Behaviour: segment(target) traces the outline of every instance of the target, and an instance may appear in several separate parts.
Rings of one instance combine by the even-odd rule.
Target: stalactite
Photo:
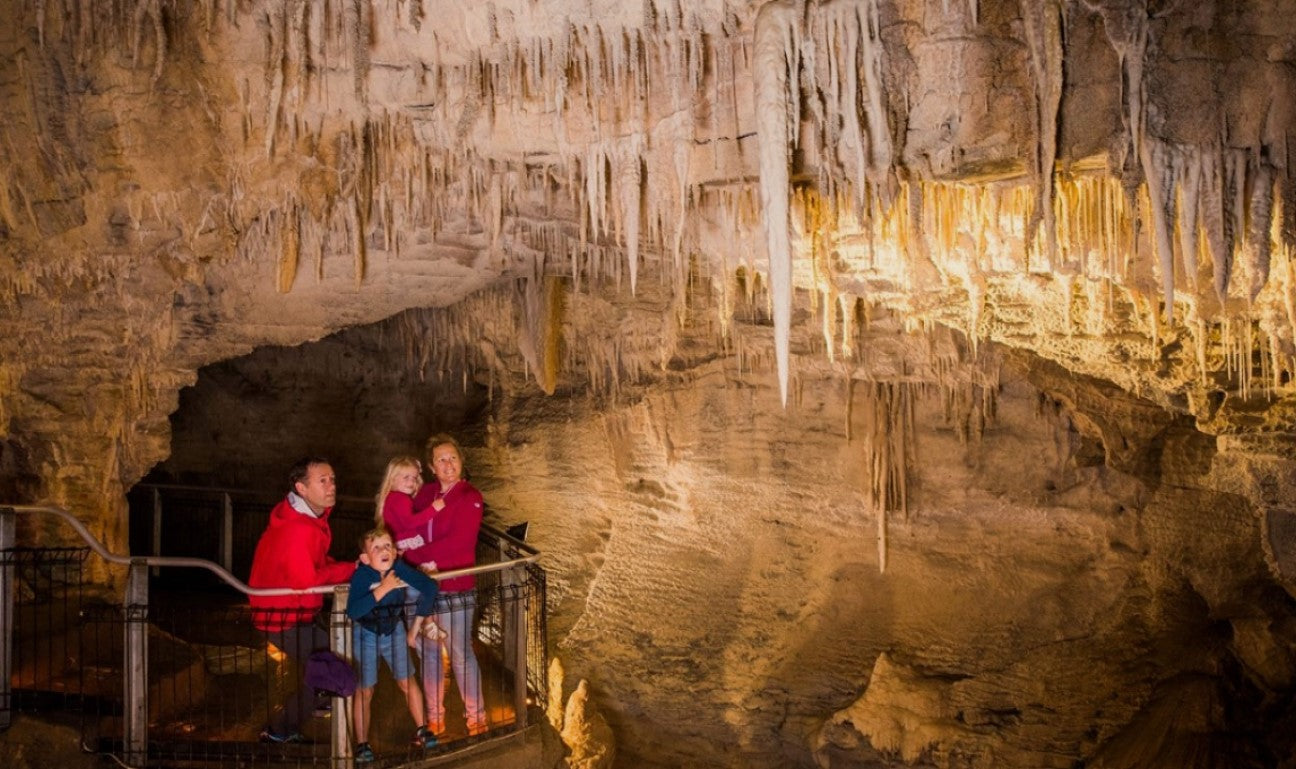
[[[353,199],[353,217],[350,223],[353,240],[353,270],[354,282],[357,287],[363,284],[368,260],[366,230],[367,216],[361,196],[357,193]]]
[[[544,323],[543,378],[540,384],[546,394],[553,394],[557,385],[562,342],[562,332],[565,310],[565,290],[562,280],[555,276],[548,276],[545,281],[545,299],[546,313]]]
[[[299,213],[295,205],[284,210],[281,234],[281,253],[278,265],[277,289],[281,293],[288,293],[291,289],[295,278],[300,257],[300,222]]]
[[[888,513],[899,511],[908,519],[908,473],[914,450],[914,416],[913,409],[914,387],[907,383],[869,381],[848,387],[848,398],[852,401],[857,390],[864,401],[861,417],[864,423],[861,433],[863,440],[862,449],[868,481],[866,496],[872,509],[878,517],[879,537],[879,569],[885,571],[887,552],[886,530]],[[851,403],[847,411],[854,411]]]
[[[1234,245],[1230,217],[1226,208],[1224,158],[1222,152],[1203,152],[1201,156],[1202,170],[1201,219],[1211,254],[1212,264],[1213,284],[1219,303],[1224,306],[1227,299]]]
[[[1202,165],[1193,155],[1187,155],[1181,164],[1177,175],[1180,179],[1180,209],[1179,227],[1184,273],[1200,305],[1200,289],[1198,283],[1198,265],[1200,224],[1198,214],[1201,197],[1202,173]]]
[[[639,258],[642,194],[643,179],[642,174],[643,134],[634,134],[619,145],[617,156],[618,171],[617,186],[619,191],[620,219],[625,228],[624,244],[626,248],[631,294],[636,295],[639,266]]]
[[[799,67],[800,20],[795,5],[787,0],[774,0],[761,7],[756,20],[753,71],[756,105],[761,197],[772,291],[776,363],[778,370],[781,402],[786,407],[790,369],[789,344],[792,297],[788,193],[790,176],[790,151],[794,145],[799,123],[799,100],[796,73]]]
[[[1268,280],[1270,272],[1271,256],[1271,235],[1273,199],[1273,173],[1267,164],[1261,162],[1256,165],[1249,209],[1250,223],[1248,252],[1251,258],[1249,268],[1250,275],[1249,300],[1254,302]]]
[[[1039,200],[1027,232],[1033,236],[1041,227],[1047,246],[1045,255],[1051,268],[1057,257],[1057,246],[1053,199],[1054,167],[1057,151],[1058,120],[1063,84],[1062,7],[1060,0],[1021,0],[1020,4],[1032,69],[1035,100],[1032,121],[1035,131],[1036,143],[1030,159]]]
[[[282,4],[267,11],[267,25],[269,29],[269,52],[267,60],[267,80],[268,102],[265,119],[265,148],[267,157],[273,157],[278,129],[281,122],[281,107],[287,64],[287,51],[286,42],[287,30],[286,9]]]
[[[1163,309],[1167,321],[1173,319],[1175,284],[1173,229],[1177,217],[1175,189],[1177,180],[1175,174],[1176,164],[1170,160],[1174,149],[1159,141],[1145,138],[1140,149],[1143,153],[1142,162],[1145,174],[1153,222],[1155,248],[1161,273]]]
[[[367,102],[367,94],[369,75],[369,44],[371,33],[370,0],[350,0],[344,9],[347,35],[351,45],[354,90],[357,100],[363,103]]]

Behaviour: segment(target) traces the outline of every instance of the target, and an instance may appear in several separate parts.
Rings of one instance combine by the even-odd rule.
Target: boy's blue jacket
[[[392,633],[402,616],[406,592],[403,588],[394,590],[386,594],[381,601],[376,600],[372,591],[375,584],[381,581],[382,574],[369,565],[359,564],[351,578],[346,611],[349,617],[367,629],[381,635]],[[418,569],[397,558],[393,567],[397,575],[409,586],[418,591],[416,613],[421,616],[431,615],[440,591],[437,583]]]

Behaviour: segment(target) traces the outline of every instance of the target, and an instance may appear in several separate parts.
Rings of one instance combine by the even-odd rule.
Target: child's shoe
[[[412,741],[414,746],[423,749],[429,749],[435,747],[438,743],[437,737],[425,726],[419,726]]]
[[[376,760],[376,756],[369,743],[365,742],[357,745],[355,749],[354,759],[355,763],[370,763]]]

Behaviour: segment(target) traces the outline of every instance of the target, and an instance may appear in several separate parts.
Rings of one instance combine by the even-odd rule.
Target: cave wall
[[[868,501],[866,449],[859,434],[849,440],[846,389],[832,379],[804,381],[797,405],[781,412],[773,387],[743,385],[724,364],[708,364],[687,385],[655,387],[640,403],[594,411],[514,405],[472,459],[488,501],[508,519],[526,519],[554,577],[553,640],[570,679],[588,678],[631,766],[814,766],[881,766],[896,758],[938,766],[1069,766],[1272,765],[1290,752],[1281,714],[1293,680],[1293,602],[1265,563],[1256,510],[1220,480],[1249,473],[1249,459],[1211,452],[1214,440],[1159,414],[1159,428],[1127,417],[1148,404],[1105,396],[1098,416],[1056,407],[1047,380],[1028,381],[1021,370],[1004,372],[995,417],[978,440],[965,443],[934,392],[917,402],[911,510],[888,514],[886,569],[879,572],[878,516]],[[1157,453],[1155,476],[1077,460],[1087,437],[1075,425],[1097,416],[1134,434],[1148,430],[1143,450]],[[1193,715],[1165,726],[1162,699]],[[1070,381],[1067,388],[1091,396],[1104,385]]]
[[[565,695],[585,679],[594,705],[612,726],[621,766],[882,766],[897,759],[930,766],[1210,766],[1272,766],[1293,747],[1284,727],[1296,663],[1296,604],[1265,551],[1264,518],[1245,490],[1272,472],[1263,453],[1237,451],[1176,415],[1040,358],[991,345],[974,353],[956,333],[905,334],[895,317],[879,317],[861,335],[871,350],[887,349],[910,373],[912,418],[899,427],[911,440],[905,509],[880,514],[872,496],[880,446],[870,424],[887,395],[827,374],[803,374],[786,410],[768,373],[747,371],[734,354],[709,354],[702,332],[681,344],[686,353],[650,384],[600,398],[570,383],[552,396],[503,392],[460,428],[472,477],[498,523],[526,522],[549,575],[549,640],[566,673]],[[198,388],[209,393],[177,418],[171,468],[209,464],[201,456],[206,427],[256,413],[257,443],[280,444],[297,406],[291,398],[242,408],[214,394],[230,385],[229,369],[253,369],[272,379],[331,367],[340,348],[364,371],[400,354],[400,338],[358,330],[277,357],[266,351],[203,373]],[[383,429],[341,434],[330,449],[344,462],[380,464]],[[340,379],[317,384],[324,396],[354,397],[355,383]],[[407,417],[391,409],[369,424],[399,433]],[[368,489],[380,479],[378,467],[350,479]],[[248,466],[278,459],[265,452],[248,456]]]

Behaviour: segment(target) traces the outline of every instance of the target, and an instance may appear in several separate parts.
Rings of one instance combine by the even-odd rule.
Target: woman
[[[448,435],[436,435],[428,441],[428,460],[436,480],[424,485],[413,499],[413,509],[424,513],[431,512],[430,542],[406,555],[417,553],[422,562],[414,564],[440,573],[474,565],[478,535],[483,513],[483,502],[481,493],[464,479],[462,453],[456,441]],[[478,663],[473,648],[476,577],[469,575],[440,581],[441,595],[434,617],[436,624],[448,634],[441,640],[421,640],[422,672],[430,729],[436,734],[445,730],[444,696],[446,683],[441,658],[441,649],[447,650],[462,699],[469,735],[486,732],[487,724]]]

